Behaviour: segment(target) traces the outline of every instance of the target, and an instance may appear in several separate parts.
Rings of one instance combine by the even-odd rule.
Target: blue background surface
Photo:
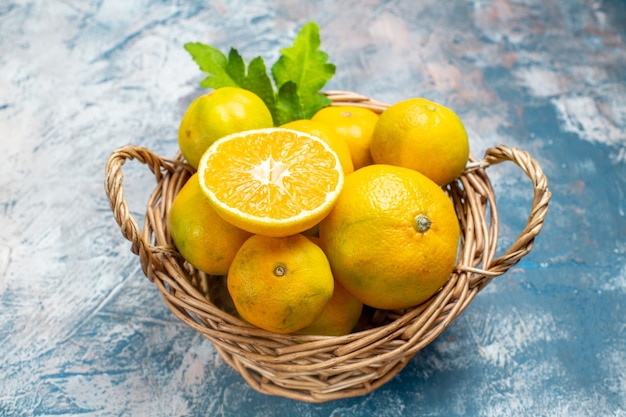
[[[23,1],[3,0],[0,11],[0,416],[332,416],[626,416],[626,44],[626,2],[581,0],[403,1],[258,0],[252,1]],[[220,359],[209,342],[174,318],[147,279],[114,221],[103,189],[104,165],[111,151],[126,144],[146,146],[161,156],[174,156],[179,121],[191,100],[204,92],[198,86],[203,77],[182,46],[187,41],[202,41],[226,51],[234,45],[248,61],[259,54],[271,65],[305,22],[312,20],[320,25],[323,47],[338,71],[326,88],[356,91],[388,103],[420,95],[455,109],[469,130],[472,152],[480,158],[486,148],[501,144],[527,149],[540,163],[549,179],[553,198],[545,226],[532,252],[509,272],[493,281],[437,340],[423,350],[390,382],[367,396],[314,405],[258,393]],[[508,247],[523,226],[531,203],[531,186],[520,170],[510,165],[489,168],[500,210],[502,250]],[[125,191],[134,216],[140,220],[155,179],[144,166],[132,163],[125,167]]]

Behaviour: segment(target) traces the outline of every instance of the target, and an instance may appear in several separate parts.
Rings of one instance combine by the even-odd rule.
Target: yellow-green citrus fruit
[[[457,178],[464,171],[469,155],[469,143],[467,134],[461,119],[450,109],[442,105],[423,98],[412,98],[391,105],[381,114],[374,130],[370,146],[371,155],[375,163],[395,165],[413,169],[425,175],[439,185],[445,185]]]
[[[310,325],[323,310],[333,295],[334,282],[329,263],[323,251],[314,243],[301,234],[282,237],[272,237],[257,235],[250,237],[241,247],[232,263],[227,279],[227,287],[237,311],[243,319],[256,326],[275,333],[291,333]]]
[[[339,336],[349,334],[356,326],[360,318],[363,307],[363,303],[346,290],[339,282],[335,280],[334,290],[333,295],[323,311],[319,315],[310,325],[296,332],[298,334],[333,336]]]
[[[253,129],[268,128],[273,126],[273,120],[270,112],[262,99],[250,91],[235,87],[222,87],[195,99],[188,108],[180,124],[178,135],[179,148],[190,165],[196,168],[202,155],[214,141],[220,138],[231,134]]]
[[[168,228],[173,241],[179,252],[193,267],[212,275],[225,275],[238,249],[251,234],[240,229],[223,220],[214,210],[199,185],[198,174],[193,174],[176,196],[174,200],[168,216]]]
[[[445,283],[455,267],[460,233],[460,228],[454,207],[446,193],[435,183],[415,170],[390,165],[374,164],[362,168],[347,176],[340,196],[330,213],[320,224],[320,245],[327,254],[335,278],[351,293],[365,304],[380,309],[402,309],[414,306],[428,299]]]

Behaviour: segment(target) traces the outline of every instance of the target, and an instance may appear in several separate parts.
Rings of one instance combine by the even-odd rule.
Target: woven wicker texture
[[[107,160],[105,187],[114,215],[123,235],[132,243],[131,250],[138,255],[144,273],[156,286],[174,315],[210,340],[223,359],[233,368],[257,391],[308,402],[321,402],[367,394],[384,384],[400,371],[419,350],[433,341],[468,305],[493,278],[503,274],[531,251],[534,240],[542,228],[551,195],[548,189],[548,182],[539,165],[527,152],[500,146],[488,149],[481,161],[471,156],[463,176],[445,188],[455,206],[462,231],[458,265],[444,287],[429,300],[421,305],[404,311],[375,311],[367,308],[356,332],[340,337],[278,335],[251,326],[232,315],[232,306],[225,288],[224,277],[209,276],[196,270],[184,261],[174,247],[166,226],[168,213],[174,198],[193,171],[178,154],[173,159],[161,158],[146,148],[130,146],[115,150]],[[498,219],[494,192],[486,171],[487,167],[506,161],[514,162],[531,181],[534,195],[526,225],[511,246],[497,259]],[[148,202],[142,229],[133,217],[124,198],[122,168],[127,160],[136,160],[148,166],[155,176],[157,184]],[[385,104],[351,92],[332,91],[326,93],[336,106],[353,105],[369,108],[379,113],[386,108]]]

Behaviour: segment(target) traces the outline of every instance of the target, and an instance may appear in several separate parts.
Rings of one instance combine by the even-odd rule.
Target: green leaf
[[[247,75],[242,83],[242,87],[254,93],[263,100],[273,116],[274,122],[276,124],[276,101],[274,89],[271,81],[268,75],[264,60],[260,57],[256,57],[249,63]]]
[[[318,93],[316,94],[312,94],[309,98],[308,103],[308,107],[305,109],[303,109],[303,118],[310,119],[318,111],[323,108],[328,106],[333,102],[328,97],[322,94]]]
[[[310,117],[319,109],[329,104],[330,100],[324,98],[319,92],[334,74],[336,69],[335,65],[328,62],[328,55],[319,49],[321,43],[319,35],[319,27],[313,22],[309,22],[300,30],[291,47],[282,49],[281,56],[272,68],[272,75],[276,85],[279,89],[286,83],[290,81],[296,84],[297,92],[303,115]]]
[[[245,60],[234,47],[230,49],[228,58],[219,50],[211,46],[200,43],[186,43],[185,48],[202,71],[209,74],[200,84],[204,88],[217,88],[229,86],[244,88],[254,93],[262,99],[276,121],[276,108],[274,88],[270,79],[264,62],[261,57],[254,58],[249,64],[247,74]]]
[[[271,74],[275,85],[273,85],[262,57],[255,57],[247,67],[244,59],[235,48],[231,48],[227,56],[214,47],[197,42],[185,44],[185,48],[202,71],[209,75],[199,84],[203,87],[215,89],[228,86],[244,88],[256,94],[263,100],[273,116],[274,123],[278,126],[293,120],[310,118],[320,109],[329,105],[332,101],[319,92],[335,72],[335,65],[328,62],[328,55],[319,49],[321,43],[318,26],[312,21],[304,25],[294,40],[292,46],[281,50],[281,56],[271,69]]]
[[[225,71],[238,86],[242,86],[245,78],[245,61],[236,49],[232,48],[229,50],[228,60],[225,67]]]
[[[298,96],[296,83],[287,80],[279,89],[276,99],[276,114],[277,116],[276,125],[279,126],[288,122],[304,118],[303,114],[303,110]]]
[[[239,86],[227,71],[228,61],[227,57],[217,49],[208,45],[196,42],[197,43],[187,43],[183,46],[190,54],[199,67],[201,71],[209,74],[201,83],[202,87],[214,89],[227,86]]]

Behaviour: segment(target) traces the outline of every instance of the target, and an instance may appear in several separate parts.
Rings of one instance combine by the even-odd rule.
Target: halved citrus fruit
[[[311,134],[320,138],[330,145],[330,146],[337,154],[340,160],[343,169],[344,175],[347,175],[354,171],[354,166],[352,160],[351,152],[347,142],[342,135],[338,133],[329,125],[311,120],[303,119],[295,120],[281,126],[281,127]]]
[[[232,134],[216,141],[202,156],[198,170],[201,187],[220,216],[235,226],[252,233],[276,237],[292,235],[308,229],[320,222],[331,210],[343,186],[344,176],[338,156],[322,139],[306,133],[284,128],[268,128]]]

